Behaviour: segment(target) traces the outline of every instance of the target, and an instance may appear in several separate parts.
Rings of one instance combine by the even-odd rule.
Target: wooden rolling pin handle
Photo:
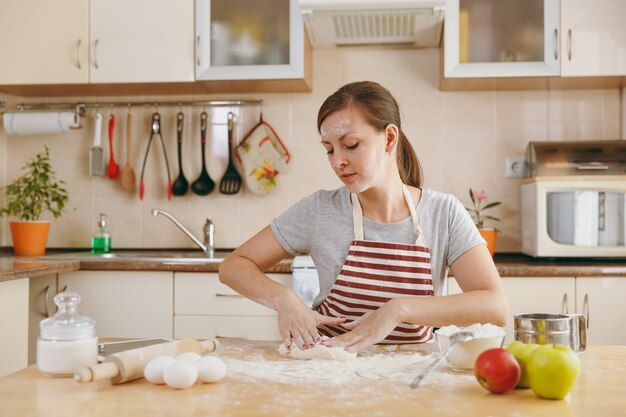
[[[79,369],[74,373],[74,379],[78,382],[90,382],[99,380],[108,379],[116,377],[119,373],[118,365],[114,362],[104,362],[96,365]]]

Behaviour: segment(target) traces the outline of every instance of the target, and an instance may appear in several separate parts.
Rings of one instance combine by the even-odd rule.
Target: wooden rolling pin
[[[91,382],[110,378],[113,384],[119,384],[134,380],[143,377],[144,369],[150,360],[158,356],[166,355],[174,357],[182,353],[189,352],[194,352],[201,355],[212,352],[218,349],[220,345],[218,340],[210,340],[200,341],[193,339],[183,339],[164,343],[133,349],[112,354],[106,357],[103,363],[79,369],[74,374],[74,379],[78,382]]]

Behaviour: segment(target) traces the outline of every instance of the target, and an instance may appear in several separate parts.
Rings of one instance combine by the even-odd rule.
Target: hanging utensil
[[[172,186],[172,192],[174,196],[183,196],[188,191],[189,185],[184,175],[182,165],[182,142],[183,134],[184,116],[182,112],[177,113],[177,146],[178,154],[179,174],[177,178],[174,182]]]
[[[125,165],[122,170],[120,179],[122,188],[127,191],[134,191],[135,187],[136,179],[136,175],[134,170],[131,164],[132,157],[131,148],[132,150],[131,142],[132,120],[130,111],[127,116],[126,136],[127,142],[127,160]]]
[[[240,189],[242,179],[235,167],[233,160],[233,144],[234,114],[231,112],[228,113],[228,153],[229,157],[227,169],[220,183],[220,192],[227,195],[236,194]]]
[[[206,112],[201,112],[201,144],[202,164],[201,173],[197,180],[196,180],[191,184],[191,188],[194,193],[202,196],[207,195],[212,192],[215,186],[214,181],[210,177],[206,168],[205,155],[207,123],[208,116]]]
[[[140,179],[140,198],[142,201],[145,192],[144,183],[143,179],[148,155],[153,138],[156,134],[159,137],[165,160],[167,172],[168,181],[167,190],[168,200],[171,200],[172,194],[172,183],[170,174],[169,163],[165,146],[163,138],[161,132],[161,128],[160,124],[161,118],[160,113],[156,112],[152,115],[151,129],[151,133],[146,150],[144,157]]]
[[[95,115],[94,142],[94,146],[90,149],[89,158],[89,176],[103,176],[105,173],[104,164],[105,166],[103,149],[101,147],[102,116],[98,111]]]
[[[460,331],[450,336],[450,345],[433,360],[426,369],[425,369],[411,382],[410,387],[413,388],[417,388],[426,375],[433,369],[438,362],[449,354],[453,348],[457,343],[473,339],[474,337],[473,332],[469,331]]]
[[[109,138],[110,158],[109,163],[107,169],[107,176],[112,180],[116,179],[119,175],[119,166],[116,162],[114,156],[113,138],[114,134],[115,124],[115,117],[112,113],[109,118],[108,134]]]

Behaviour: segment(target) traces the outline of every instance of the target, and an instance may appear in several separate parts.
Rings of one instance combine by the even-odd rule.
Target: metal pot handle
[[[574,340],[573,339],[572,347],[574,347],[576,352],[583,352],[586,350],[587,342],[587,334],[586,332],[587,328],[585,315],[581,314],[572,314],[570,316],[572,332],[571,331],[571,336]]]

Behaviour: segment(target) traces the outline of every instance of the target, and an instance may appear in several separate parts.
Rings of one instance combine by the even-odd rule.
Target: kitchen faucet
[[[215,254],[215,228],[214,224],[210,218],[207,218],[203,229],[204,243],[203,243],[185,227],[170,213],[164,210],[157,208],[153,208],[151,212],[154,217],[160,214],[168,218],[177,226],[197,245],[198,245],[209,258],[213,258]]]

